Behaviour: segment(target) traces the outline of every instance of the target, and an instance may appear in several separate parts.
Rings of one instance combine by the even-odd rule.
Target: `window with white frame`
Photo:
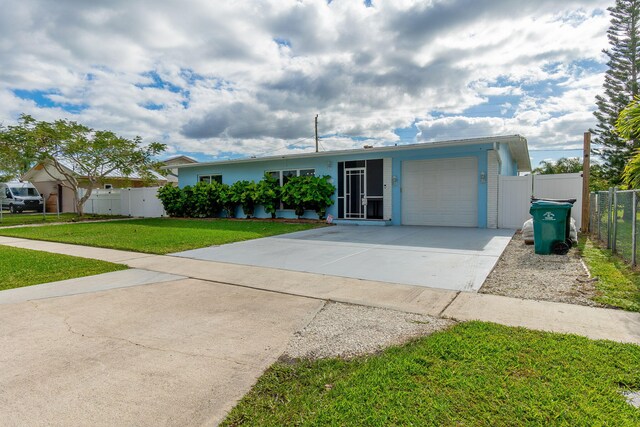
[[[315,176],[315,169],[286,169],[288,170],[271,171],[267,171],[267,174],[277,179],[280,185],[280,186],[284,186],[288,181],[291,177],[300,176]]]
[[[214,182],[222,183],[222,175],[217,174],[215,175],[200,175],[198,179],[200,181],[198,182],[203,182],[210,183],[216,181]]]
[[[266,173],[278,180],[280,186],[284,186],[288,182],[291,177],[300,176],[315,176],[315,169],[292,169],[272,171],[267,171]],[[293,206],[289,206],[282,203],[280,209],[293,209]]]

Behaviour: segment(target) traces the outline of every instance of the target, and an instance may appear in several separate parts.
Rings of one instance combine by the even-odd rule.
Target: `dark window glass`
[[[361,161],[349,161],[345,162],[345,167],[348,168],[365,167],[365,161],[363,160],[359,160]]]
[[[338,166],[338,196],[340,197],[344,197],[344,163],[339,161]]]
[[[206,176],[201,176],[199,177],[199,181],[202,182],[210,183],[214,181],[219,182],[217,183],[222,183],[222,175],[204,175]]]
[[[268,171],[267,174],[272,177],[276,179],[281,186],[282,184],[280,181],[280,172],[278,171]]]
[[[369,199],[367,203],[367,219],[383,219],[383,200],[378,199],[374,200]]]
[[[37,196],[39,196],[35,188],[23,187],[13,187],[12,186],[11,191],[15,197]]]
[[[291,177],[293,177],[297,176],[297,170],[286,170],[282,172],[282,185],[284,185],[288,182]]]
[[[300,170],[300,176],[315,176],[315,170],[313,169],[302,169],[304,170]]]
[[[382,197],[383,195],[383,159],[378,159],[376,160],[368,160],[366,164],[367,184],[367,196]]]

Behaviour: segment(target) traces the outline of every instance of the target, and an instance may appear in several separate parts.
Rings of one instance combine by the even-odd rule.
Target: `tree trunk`
[[[78,217],[82,218],[84,215],[84,209],[83,211],[84,202],[81,202],[83,201],[77,199],[76,202],[76,210]]]
[[[92,193],[93,188],[91,186],[86,190],[85,194],[79,199],[76,199],[76,210],[79,217],[82,218],[84,215],[84,204],[90,197]],[[78,191],[77,187],[75,191],[78,195]]]

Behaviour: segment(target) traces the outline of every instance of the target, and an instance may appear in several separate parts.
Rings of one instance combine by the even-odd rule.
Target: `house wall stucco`
[[[392,187],[392,225],[400,225],[402,216],[401,208],[402,186],[402,162],[412,160],[437,159],[468,157],[476,157],[478,162],[478,226],[484,229],[487,225],[487,183],[480,180],[480,175],[487,174],[487,151],[493,149],[493,143],[471,145],[444,147],[431,147],[427,144],[423,147],[411,149],[401,149],[382,152],[368,152],[364,150],[354,153],[301,158],[287,158],[259,161],[252,161],[245,163],[226,163],[179,168],[179,186],[195,185],[201,175],[222,175],[222,181],[226,184],[232,184],[239,180],[261,180],[265,172],[275,170],[304,169],[315,169],[316,176],[330,175],[333,183],[337,188],[337,164],[341,161],[392,158],[392,174],[395,178]],[[501,171],[504,174],[513,174],[513,163],[510,153],[504,153],[508,166]],[[282,210],[277,212],[277,217],[292,218],[296,217],[292,210]],[[337,218],[337,206],[335,202],[326,212]],[[254,214],[258,217],[267,217],[265,213],[260,206]],[[304,217],[317,218],[315,212],[306,212]],[[337,203],[337,189],[333,199]],[[238,216],[244,215],[240,210]]]

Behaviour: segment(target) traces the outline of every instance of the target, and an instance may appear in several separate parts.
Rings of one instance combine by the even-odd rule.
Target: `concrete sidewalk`
[[[51,298],[89,293],[121,288],[160,283],[182,279],[186,277],[146,270],[129,269],[72,279],[11,289],[0,291],[0,305]]]
[[[94,248],[65,244],[0,237],[0,244],[118,262],[134,268],[182,276],[212,282],[227,284],[297,296],[371,306],[451,318],[457,320],[480,320],[547,331],[578,334],[595,339],[603,339],[640,344],[640,313],[633,313],[617,310],[594,308],[554,302],[536,301],[473,293],[465,293],[415,286],[394,284],[261,267],[247,266],[114,250]]]

